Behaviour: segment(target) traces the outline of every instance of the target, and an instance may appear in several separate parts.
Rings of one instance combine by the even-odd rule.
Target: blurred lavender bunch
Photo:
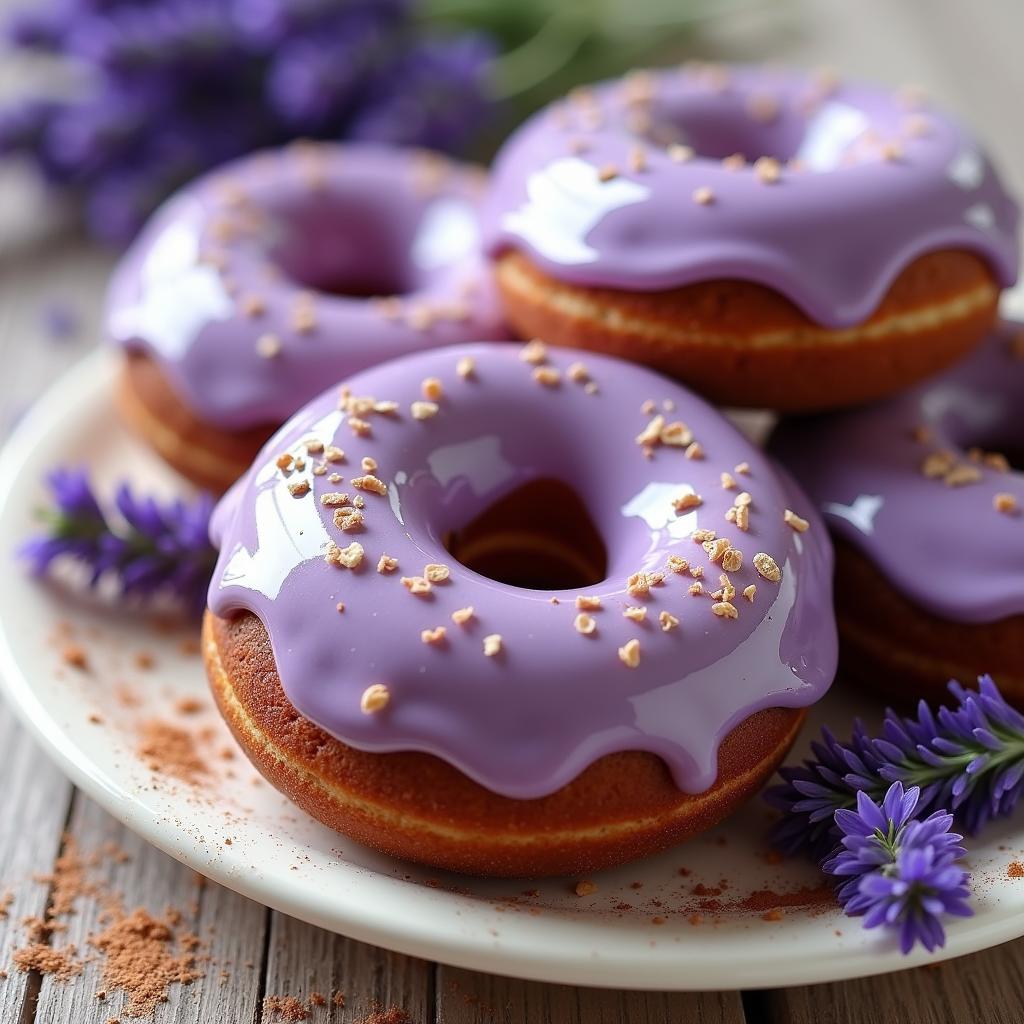
[[[151,210],[174,188],[209,167],[249,151],[300,136],[330,139],[356,139],[427,146],[450,152],[461,150],[489,115],[483,80],[494,49],[488,34],[455,29],[439,34],[425,31],[414,0],[44,0],[9,17],[5,33],[9,47],[50,56],[74,85],[58,96],[28,96],[0,110],[0,154],[28,154],[46,181],[79,201],[89,230],[104,241],[128,241]]]
[[[96,497],[85,469],[62,469],[53,470],[46,478],[53,502],[38,512],[46,532],[22,545],[20,553],[37,576],[45,575],[57,561],[72,560],[84,566],[89,574],[89,585],[95,587],[103,578],[115,578],[123,595],[145,599],[167,594],[191,610],[201,610],[217,556],[208,538],[209,521],[214,502],[211,496],[204,493],[189,503],[180,499],[164,502],[134,494],[127,482],[117,486],[111,511],[103,509]]]

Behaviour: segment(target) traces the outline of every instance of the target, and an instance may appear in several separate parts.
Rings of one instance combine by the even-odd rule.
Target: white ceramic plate
[[[93,355],[55,385],[22,422],[0,458],[4,495],[0,509],[0,670],[8,699],[42,745],[74,782],[121,821],[166,852],[217,881],[276,909],[355,938],[418,956],[491,972],[566,983],[657,989],[720,989],[809,983],[889,971],[926,962],[927,955],[898,956],[890,938],[865,931],[809,892],[823,880],[809,864],[772,864],[764,837],[771,816],[757,800],[716,831],[660,856],[596,876],[597,892],[578,898],[571,879],[535,882],[484,881],[440,874],[384,858],[317,825],[256,777],[214,712],[191,630],[155,626],[150,615],[114,612],[103,600],[28,579],[12,551],[33,530],[32,513],[43,496],[42,475],[55,465],[87,462],[105,483],[124,476],[143,487],[170,493],[183,486],[120,428],[110,410],[115,357],[103,352]],[[1008,878],[1007,865],[1024,854],[1024,826],[1007,821],[971,843],[976,916],[951,923],[944,957],[968,953],[1024,934],[1024,880]],[[194,785],[151,770],[139,752],[141,723],[155,719],[173,723],[193,736],[210,770]],[[834,694],[816,714],[843,734],[855,710],[877,720],[877,706],[850,707],[848,699]],[[61,656],[70,642],[85,649],[89,670],[75,669]],[[151,656],[153,667],[140,667],[139,654]]]

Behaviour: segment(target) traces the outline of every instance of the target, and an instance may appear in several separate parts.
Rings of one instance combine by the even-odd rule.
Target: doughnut
[[[984,154],[960,126],[913,92],[893,93],[824,76],[770,68],[687,65],[680,69],[646,72],[572,93],[526,122],[498,152],[483,210],[484,244],[494,266],[507,321],[523,337],[623,356],[663,371],[718,403],[793,412],[824,411],[893,394],[953,362],[983,338],[994,321],[999,291],[1017,277],[1017,209]]]
[[[195,483],[223,492],[250,464],[269,434],[322,389],[324,380],[339,380],[380,361],[425,348],[504,335],[490,274],[479,252],[478,203],[484,177],[478,168],[454,164],[433,153],[371,146],[303,143],[251,155],[214,171],[177,193],[156,213],[115,269],[107,297],[106,333],[125,353],[117,401],[124,418],[169,464]]]
[[[942,702],[949,679],[969,680],[990,671],[1009,699],[1024,707],[1024,431],[1024,336],[1020,325],[1004,322],[963,362],[948,372],[897,397],[864,409],[782,422],[771,438],[771,450],[789,467],[822,514],[836,541],[835,603],[840,635],[843,675],[855,685],[883,692],[893,703],[925,698]]]
[[[832,554],[826,529],[791,480],[702,399],[647,369],[598,355],[582,363],[564,349],[489,342],[421,352],[372,368],[321,395],[283,426],[217,506],[210,532],[220,551],[204,626],[204,659],[216,702],[245,752],[267,779],[321,823],[386,853],[442,868],[483,875],[534,876],[595,870],[667,847],[712,826],[754,793],[785,755],[807,711],[831,683],[838,655],[830,591]]]

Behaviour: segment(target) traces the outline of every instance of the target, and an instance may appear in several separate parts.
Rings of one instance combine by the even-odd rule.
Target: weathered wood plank
[[[398,1008],[408,1014],[414,1024],[426,1024],[434,1019],[434,966],[424,961],[392,953],[327,932],[280,914],[273,914],[265,983],[265,1024],[281,1018],[273,1010],[273,1000],[291,997],[308,1007],[313,1003],[310,1018],[318,1024],[354,1024],[378,1009]],[[326,1004],[318,1007],[321,997]]]
[[[739,993],[669,993],[623,992],[527,982],[439,966],[437,980],[438,1020],[439,1024],[624,1024],[744,1024],[744,1015]]]
[[[114,898],[129,912],[141,906],[160,918],[170,911],[182,916],[175,930],[180,935],[192,931],[199,937],[198,966],[204,976],[189,985],[172,984],[167,990],[168,1002],[157,1007],[158,1024],[249,1024],[257,1018],[259,979],[268,913],[263,907],[205,880],[128,831],[90,800],[79,793],[67,832],[86,861],[98,851],[102,856],[87,869],[87,877],[99,883],[100,891],[76,900],[75,912],[63,919],[68,927],[55,938],[55,944],[75,944],[81,955],[96,954],[89,941],[105,927],[104,913]],[[102,958],[84,964],[83,974],[68,984],[44,978],[39,997],[36,1024],[101,1024],[119,1017],[127,1003],[123,992],[109,991],[102,1000],[96,995],[107,988],[102,977]]]
[[[1024,941],[1017,941],[985,952],[930,966],[883,976],[840,983],[794,988],[764,993],[761,999],[769,1024],[949,1024],[953,1022],[977,1022],[981,1024],[1020,1024],[1024,1011]]]
[[[15,721],[12,713],[0,703],[0,757],[3,765],[0,782],[3,788],[3,825],[0,830],[0,969],[7,972],[7,978],[0,982],[0,1022],[18,1022],[27,996],[35,991],[38,981],[14,969],[10,958],[23,939],[22,919],[31,916],[41,916],[46,906],[48,885],[32,881],[34,873],[47,873],[58,850],[71,799],[72,786],[44,756]]]

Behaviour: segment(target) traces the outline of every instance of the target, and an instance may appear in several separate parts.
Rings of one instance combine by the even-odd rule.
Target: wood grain
[[[1017,941],[992,950],[932,966],[849,982],[787,989],[761,994],[766,1021],[790,1024],[949,1024],[962,1022],[974,1024],[1019,1024],[1024,1018],[1024,941]]]
[[[408,1014],[414,1024],[434,1020],[434,964],[375,948],[302,923],[276,913],[272,924],[266,969],[265,995],[269,997],[293,997],[306,1004],[318,994],[326,999],[326,1006],[315,1008],[310,1018],[318,1024],[355,1024],[379,1009],[398,1008]],[[269,1022],[275,1019],[273,1014],[265,1013],[264,1020]],[[337,993],[345,1004],[334,1001]]]
[[[2,754],[3,824],[0,828],[0,905],[4,908],[0,916],[0,969],[8,972],[7,980],[0,982],[0,1021],[13,1024],[21,1019],[23,1007],[29,1012],[39,984],[39,978],[16,971],[10,962],[12,953],[23,941],[22,918],[44,914],[49,886],[32,880],[37,873],[47,873],[59,849],[72,794],[72,786],[39,750],[15,721],[11,712],[0,703],[0,750]]]
[[[744,1024],[744,1015],[739,993],[675,993],[621,992],[528,982],[439,966],[437,978],[437,1021],[448,1024],[617,1024]]]
[[[85,859],[98,850],[104,852],[88,875],[102,884],[102,892],[79,899],[65,931],[54,937],[55,945],[74,944],[82,956],[91,953],[89,937],[102,929],[107,893],[117,897],[128,912],[141,905],[158,917],[171,910],[182,914],[181,931],[193,931],[201,938],[200,967],[205,976],[191,985],[170,985],[167,1003],[159,1007],[159,1024],[240,1024],[256,1020],[258,984],[262,962],[267,914],[264,908],[205,880],[125,829],[88,798],[78,794],[67,832]],[[123,993],[110,990],[102,1000],[96,995],[105,989],[99,958],[85,964],[82,976],[67,984],[44,977],[39,997],[37,1024],[103,1024],[122,1015],[126,1001]]]

